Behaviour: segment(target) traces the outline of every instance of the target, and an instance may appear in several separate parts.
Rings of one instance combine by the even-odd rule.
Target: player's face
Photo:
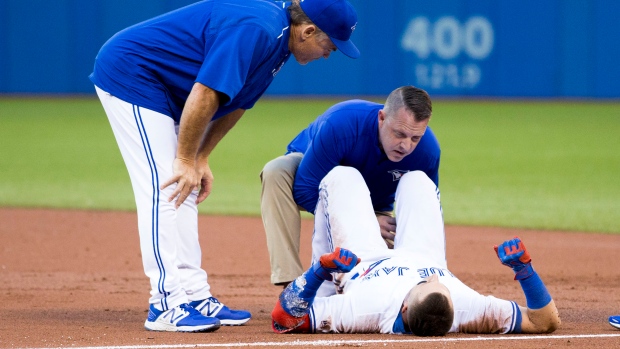
[[[290,48],[295,58],[299,64],[304,65],[314,60],[320,59],[322,57],[326,59],[330,56],[331,52],[336,51],[336,47],[332,42],[328,36],[323,33],[317,33],[313,26],[311,26],[304,31],[298,39]]]
[[[392,115],[388,115],[382,110],[379,111],[379,138],[381,146],[386,155],[390,161],[397,162],[401,161],[404,157],[412,153],[420,141],[425,132],[428,125],[429,119],[421,121],[416,121],[413,114],[403,107],[398,110]]]

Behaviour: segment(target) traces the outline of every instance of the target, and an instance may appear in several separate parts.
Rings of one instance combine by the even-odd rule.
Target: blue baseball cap
[[[342,53],[351,58],[359,58],[360,52],[350,39],[351,36],[357,24],[357,15],[353,6],[347,0],[300,0],[300,6],[309,19],[321,30],[327,34],[333,43]]]

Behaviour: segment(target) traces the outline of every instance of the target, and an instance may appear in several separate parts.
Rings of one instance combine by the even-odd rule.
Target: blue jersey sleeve
[[[436,137],[430,128],[427,129],[428,136],[426,137],[426,141],[430,144],[425,147],[428,159],[427,167],[424,171],[430,179],[434,182],[437,187],[439,187],[439,176],[440,156],[441,152],[439,143]]]
[[[342,142],[342,135],[338,135],[332,124],[329,121],[324,123],[316,133],[304,155],[296,174],[293,187],[293,195],[296,203],[309,212],[314,213],[318,199],[319,185],[321,181],[327,173],[340,164],[342,159],[348,150],[347,144],[350,146],[353,142]]]
[[[263,61],[268,52],[270,41],[268,34],[259,26],[251,25],[243,25],[220,30],[213,41],[207,39],[207,42],[213,42],[211,46],[205,48],[208,52],[195,81],[200,83],[226,95],[228,99],[224,105],[228,105],[242,89],[250,72]]]

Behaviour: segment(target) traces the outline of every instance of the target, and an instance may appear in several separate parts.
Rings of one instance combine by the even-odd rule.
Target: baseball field
[[[276,335],[271,332],[269,315],[280,289],[269,284],[269,264],[259,207],[260,187],[259,174],[265,162],[284,153],[288,141],[336,100],[262,100],[246,115],[215,150],[210,160],[215,179],[212,195],[201,205],[200,225],[203,260],[215,296],[230,306],[250,309],[254,318],[244,327],[225,327],[211,334],[150,333],[142,328],[146,316],[149,285],[142,269],[133,199],[128,176],[104,112],[96,98],[23,98],[0,97],[0,305],[0,348],[113,347],[131,348],[234,347],[240,346],[325,347],[334,346],[447,348],[521,348],[544,347],[605,348],[620,347],[620,332],[607,324],[607,316],[620,314],[620,273],[617,262],[620,242],[620,102],[554,101],[435,100],[430,125],[441,143],[440,189],[447,233],[448,263],[453,273],[476,290],[525,304],[525,299],[511,272],[497,261],[491,246],[518,234],[531,251],[534,264],[556,302],[564,324],[552,335],[526,336],[487,336],[453,335],[434,339],[380,335]],[[312,221],[307,214],[302,226],[302,260],[309,261]]]

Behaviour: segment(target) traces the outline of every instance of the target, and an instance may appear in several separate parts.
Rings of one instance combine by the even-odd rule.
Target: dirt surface
[[[559,309],[563,324],[553,335],[525,336],[476,336],[455,334],[423,341],[418,337],[389,335],[277,335],[271,332],[269,315],[280,289],[269,284],[269,264],[262,224],[259,218],[200,216],[201,245],[203,250],[203,266],[207,270],[214,295],[228,306],[250,310],[254,317],[246,326],[224,327],[213,333],[164,333],[147,331],[142,327],[147,314],[149,283],[143,273],[139,248],[136,217],[133,213],[0,208],[0,348],[26,347],[34,348],[103,346],[148,347],[152,346],[187,347],[277,346],[314,347],[341,346],[365,347],[468,348],[539,348],[543,347],[570,348],[620,348],[620,332],[607,324],[608,315],[620,314],[620,273],[619,269],[620,235],[612,235],[447,226],[448,263],[452,272],[468,285],[480,292],[526,304],[518,283],[512,280],[512,272],[497,261],[491,246],[516,235],[522,237],[531,252],[535,267],[545,282]],[[312,220],[303,220],[302,260],[309,261]]]

